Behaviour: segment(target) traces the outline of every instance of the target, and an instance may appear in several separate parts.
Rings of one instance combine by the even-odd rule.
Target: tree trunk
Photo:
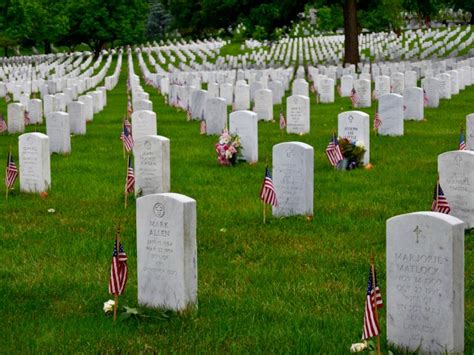
[[[98,39],[95,43],[94,50],[94,58],[98,58],[100,53],[103,48],[105,44],[105,41],[99,40]]]
[[[44,46],[45,54],[50,54],[51,52],[51,43],[47,40],[44,41]]]
[[[358,43],[358,32],[357,17],[356,0],[345,0],[343,5],[344,23],[345,49],[345,53],[344,64],[348,63],[352,64],[356,64],[360,62]]]

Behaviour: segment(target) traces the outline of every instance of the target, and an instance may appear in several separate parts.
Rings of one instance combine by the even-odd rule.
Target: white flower
[[[364,343],[356,343],[351,345],[350,352],[354,353],[358,352],[362,352],[363,350],[367,349],[368,345],[366,341],[362,342]]]
[[[48,213],[55,213],[56,212],[55,209],[51,208],[49,210],[48,208]]]
[[[363,149],[365,149],[365,146],[363,141],[360,140],[356,142],[355,145],[357,147]]]
[[[113,300],[107,300],[109,301],[105,302],[104,303],[103,309],[105,313],[108,313],[113,311],[115,305],[115,301]]]

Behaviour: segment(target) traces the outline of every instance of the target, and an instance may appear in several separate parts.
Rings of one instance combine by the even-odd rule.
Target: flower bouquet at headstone
[[[344,159],[340,161],[337,165],[337,170],[350,170],[358,168],[364,166],[363,161],[364,155],[366,151],[364,143],[361,140],[357,141],[351,141],[346,138],[340,138],[338,143],[342,154]]]
[[[219,141],[215,145],[215,150],[217,154],[217,158],[218,162],[222,165],[235,165],[241,155],[242,149],[239,135],[233,135],[229,134],[228,130],[224,128],[224,130],[220,137],[219,136]]]

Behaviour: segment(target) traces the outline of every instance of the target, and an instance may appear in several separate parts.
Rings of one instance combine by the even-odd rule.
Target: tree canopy
[[[51,49],[51,44],[66,46],[72,51],[78,45],[84,43],[97,53],[106,46],[140,44],[147,40],[159,40],[171,33],[179,32],[184,37],[200,38],[211,35],[230,35],[235,28],[244,29],[244,33],[239,32],[239,38],[250,36],[257,39],[274,39],[289,29],[300,19],[299,14],[317,9],[317,29],[324,32],[344,28],[346,33],[350,30],[352,41],[356,40],[356,36],[363,28],[373,31],[382,31],[393,30],[398,33],[402,27],[404,19],[401,13],[406,12],[428,25],[431,18],[448,8],[459,9],[474,12],[474,4],[473,0],[306,0],[302,1],[286,0],[2,0],[0,4],[0,46],[6,50],[16,45],[31,46],[43,46],[47,54]],[[474,23],[474,15],[470,21]]]

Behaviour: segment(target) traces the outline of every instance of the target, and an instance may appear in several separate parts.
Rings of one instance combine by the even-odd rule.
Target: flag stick
[[[113,317],[114,322],[116,321],[117,317],[117,312],[119,300],[119,295],[117,294],[115,294],[114,311],[114,319]],[[120,247],[120,224],[116,232],[116,244],[118,250]]]
[[[118,295],[115,295],[114,310],[114,319],[113,317],[114,322],[116,321],[117,317],[117,311],[119,299]]]
[[[263,224],[266,224],[266,204],[267,203],[263,202]]]
[[[372,254],[371,259],[371,266],[372,281],[373,283],[372,287],[374,291],[374,305],[373,310],[374,308],[374,314],[376,322],[380,326],[378,318],[378,313],[375,294],[376,281],[375,276],[374,261],[374,257]],[[380,347],[380,331],[378,336],[377,334],[377,354],[379,355],[381,354]]]

